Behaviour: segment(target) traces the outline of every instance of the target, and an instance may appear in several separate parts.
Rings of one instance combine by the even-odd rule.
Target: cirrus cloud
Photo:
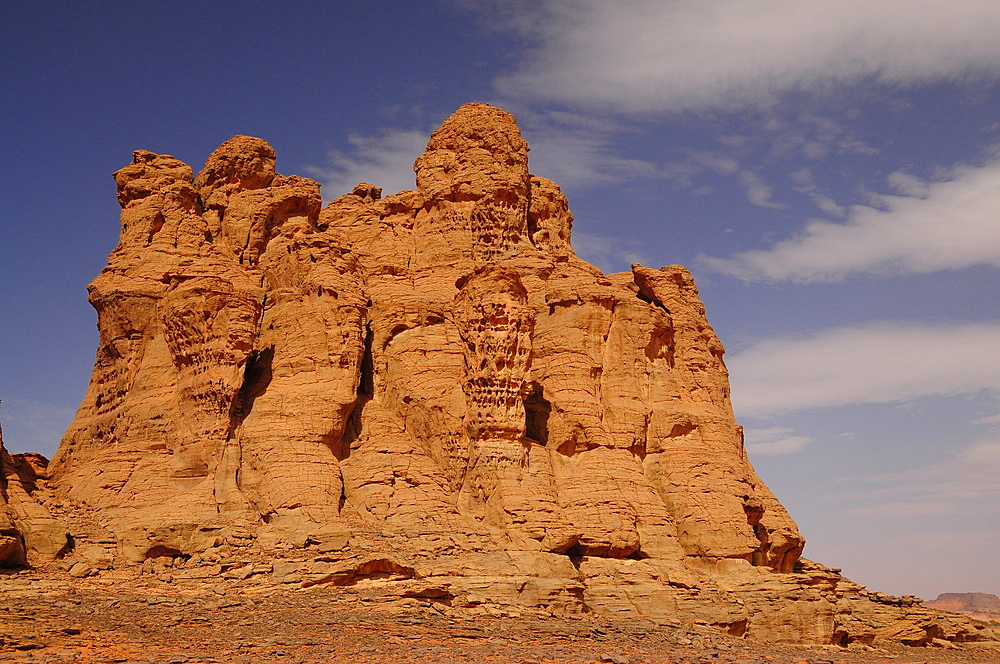
[[[699,261],[708,268],[748,281],[786,281],[804,283],[837,281],[852,273],[912,274],[963,268],[983,264],[1000,267],[1000,226],[995,217],[1000,205],[1000,160],[982,166],[957,166],[940,181],[927,183],[905,173],[893,173],[887,178],[891,187],[908,195],[885,195],[876,197],[877,206],[857,205],[849,208],[845,222],[818,220],[808,223],[798,235],[780,242],[770,248],[744,251],[727,258],[699,256]]]
[[[384,189],[384,193],[389,194],[415,188],[415,178],[412,164],[424,151],[430,132],[412,129],[390,128],[373,135],[352,134],[348,138],[350,151],[332,151],[327,154],[327,164],[323,166],[307,166],[304,170],[312,176],[318,178],[325,187],[324,198],[331,199],[350,192],[355,185],[364,181]]]
[[[796,435],[792,435],[792,429],[784,427],[770,427],[761,429],[755,428],[748,428],[744,431],[746,451],[753,456],[773,456],[791,454],[801,451],[813,441],[811,437]]]
[[[841,481],[851,489],[845,496],[846,500],[869,503],[843,511],[845,516],[864,518],[876,518],[884,516],[925,516],[931,513],[942,515],[955,515],[981,513],[1000,514],[1000,484],[996,481],[1000,468],[1000,440],[987,438],[975,442],[961,449],[955,454],[936,463],[895,472],[864,476],[845,477]],[[1000,535],[1000,527],[993,527],[994,535]]]
[[[1000,73],[1000,5],[993,0],[879,0],[713,0],[633,0],[611,3],[594,0],[546,0],[500,3],[506,27],[522,33],[531,45],[517,69],[494,82],[501,96],[630,112],[654,112],[772,104],[782,91],[823,88],[866,81],[887,85],[914,85]]]
[[[731,377],[734,409],[739,417],[766,417],[803,409],[869,403],[888,403],[935,395],[971,394],[987,390],[1000,390],[1000,322],[944,325],[923,325],[908,323],[884,323],[831,329],[806,337],[777,338],[760,342],[726,359]]]

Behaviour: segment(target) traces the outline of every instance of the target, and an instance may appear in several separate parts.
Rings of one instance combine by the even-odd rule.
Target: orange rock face
[[[45,476],[47,461],[40,455],[30,453],[10,455],[4,450],[2,432],[0,430],[0,568],[21,566],[25,564],[29,555],[52,559],[63,554],[71,544],[66,526],[51,515],[49,511],[36,497],[36,482]]]
[[[198,175],[175,158],[137,150],[132,163],[115,174],[122,211],[121,240],[89,291],[99,318],[100,344],[89,390],[52,464],[53,484],[74,500],[98,510],[103,526],[115,536],[121,562],[223,549],[394,551],[409,570],[566,611],[638,612],[660,617],[681,616],[764,638],[821,641],[874,638],[871,625],[851,627],[844,593],[859,589],[830,571],[804,573],[799,559],[804,543],[795,525],[749,464],[732,411],[722,345],[708,323],[691,275],[679,265],[607,275],[576,257],[569,241],[573,217],[557,185],[529,174],[526,145],[512,116],[494,107],[469,103],[446,120],[415,164],[417,189],[382,198],[380,188],[364,183],[322,208],[318,182],[275,173],[275,152],[264,140],[238,135],[216,150]],[[776,618],[768,604],[794,590],[804,597]]]
[[[22,565],[26,560],[26,554],[22,534],[16,525],[9,505],[8,490],[8,464],[9,456],[3,447],[2,434],[0,432],[0,567],[10,567]]]

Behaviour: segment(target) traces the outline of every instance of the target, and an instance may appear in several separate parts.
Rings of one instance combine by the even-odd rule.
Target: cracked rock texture
[[[529,174],[526,145],[512,116],[496,107],[468,103],[443,122],[414,166],[417,189],[383,197],[380,188],[364,183],[323,207],[318,182],[276,173],[273,148],[261,139],[239,135],[221,144],[199,174],[173,157],[140,150],[115,176],[122,210],[120,242],[88,291],[98,315],[100,343],[90,388],[51,465],[51,485],[68,500],[94,513],[117,565],[217,551],[341,551],[387,556],[414,578],[435,578],[497,600],[546,607],[556,612],[631,614],[711,625],[738,636],[821,643],[872,642],[915,608],[876,602],[836,572],[799,559],[804,543],[789,515],[752,470],[731,407],[723,347],[709,324],[690,273],[679,265],[607,275],[575,256],[570,241],[572,214],[556,183]],[[962,627],[941,628],[930,618],[929,638],[966,638]],[[0,537],[11,530],[0,511]]]

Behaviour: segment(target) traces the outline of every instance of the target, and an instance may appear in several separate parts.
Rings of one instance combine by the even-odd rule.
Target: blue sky
[[[463,102],[498,104],[515,114],[531,147],[531,170],[561,184],[575,213],[574,244],[579,254],[607,271],[680,263],[693,269],[714,326],[728,349],[735,407],[757,470],[794,516],[809,541],[806,554],[877,590],[932,597],[941,592],[1000,592],[1000,77],[1000,5],[993,0],[703,0],[601,2],[585,0],[288,3],[249,8],[243,3],[21,3],[6,10],[0,33],[3,73],[0,251],[0,416],[7,447],[51,454],[85,391],[98,339],[85,288],[118,240],[118,211],[112,174],[139,148],[174,155],[198,168],[216,146],[236,133],[264,137],[277,149],[279,171],[317,178],[330,200],[364,179],[392,191],[413,187],[412,164],[431,130]]]

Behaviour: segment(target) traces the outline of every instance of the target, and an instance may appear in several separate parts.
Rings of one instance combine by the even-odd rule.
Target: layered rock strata
[[[785,510],[752,470],[732,413],[723,347],[709,324],[690,273],[679,265],[607,275],[575,256],[569,239],[573,217],[557,184],[529,173],[526,146],[513,117],[498,108],[469,103],[445,121],[415,164],[417,189],[382,198],[380,188],[364,183],[323,207],[318,182],[276,173],[274,150],[263,140],[239,135],[219,146],[199,174],[173,157],[136,150],[132,163],[115,174],[122,211],[120,242],[90,289],[101,342],[88,393],[52,464],[52,483],[72,499],[95,510],[116,543],[119,563],[222,551],[390,553],[394,567],[498,599],[572,612],[632,613],[715,625],[735,635],[819,643],[871,642],[892,620],[878,618],[862,588],[799,558],[805,543]]]

